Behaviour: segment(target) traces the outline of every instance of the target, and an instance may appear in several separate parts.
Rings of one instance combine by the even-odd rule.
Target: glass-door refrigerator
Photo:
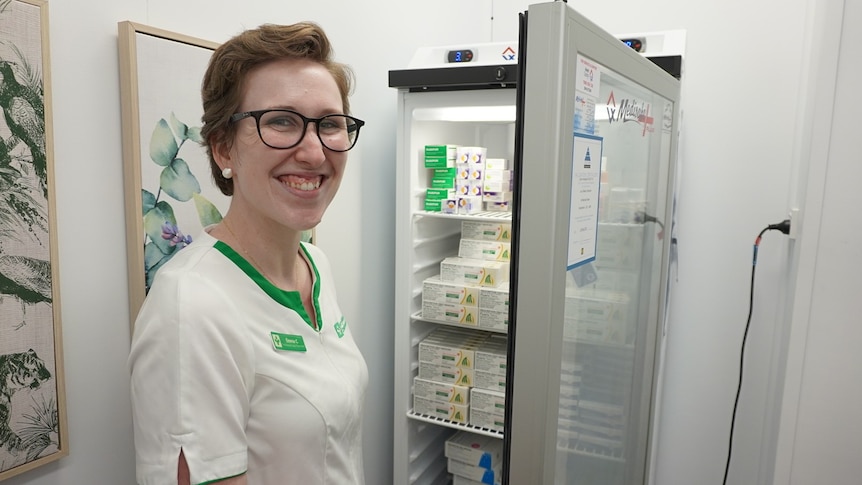
[[[521,16],[521,31],[517,45],[502,43],[445,46],[420,50],[407,69],[389,71],[389,85],[398,89],[396,196],[396,240],[394,484],[632,484],[647,483],[660,325],[663,320],[670,238],[664,236],[664,222],[671,219],[680,81],[618,39],[604,31],[561,1],[531,5]]]

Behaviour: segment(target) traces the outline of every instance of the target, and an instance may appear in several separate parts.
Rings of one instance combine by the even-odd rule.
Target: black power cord
[[[764,233],[770,230],[776,230],[780,231],[784,234],[789,234],[791,221],[787,219],[779,223],[772,224],[763,229],[756,238],[754,245],[751,277],[749,303],[749,311],[745,327],[741,348],[738,385],[731,420],[729,442],[726,465],[723,482],[721,483],[726,484],[729,472],[732,452],[734,428],[739,400],[742,387],[744,359],[746,344],[753,312],[755,271],[759,246]]]

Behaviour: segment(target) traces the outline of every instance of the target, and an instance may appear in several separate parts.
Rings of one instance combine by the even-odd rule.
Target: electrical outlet
[[[791,209],[789,216],[790,224],[790,229],[788,235],[789,239],[796,239],[800,232],[799,228],[801,222],[799,213],[801,211],[797,208],[793,208],[795,209]]]

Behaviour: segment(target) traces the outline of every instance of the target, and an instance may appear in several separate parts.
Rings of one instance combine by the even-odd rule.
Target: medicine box
[[[451,158],[435,156],[424,156],[424,167],[429,169],[446,168],[455,168],[455,159]]]
[[[508,181],[512,180],[512,174],[511,170],[492,169],[488,169],[486,165],[486,169],[484,173],[484,180],[489,181]]]
[[[419,343],[418,355],[419,361],[437,364],[453,365],[459,367],[472,368],[475,360],[475,351],[485,339],[481,336],[470,336],[441,332],[434,332]]]
[[[483,208],[482,203],[482,196],[464,195],[466,196],[459,196],[458,200],[459,208],[459,214],[466,215],[475,214],[481,212]]]
[[[469,424],[481,428],[488,429],[499,432],[504,432],[504,418],[495,413],[490,413],[482,410],[470,409]]]
[[[488,179],[486,173],[486,177],[483,181],[483,193],[492,192],[512,192],[512,181],[510,180]]]
[[[617,323],[624,324],[629,322],[629,298],[626,294],[615,292],[604,292],[596,291],[586,294],[567,287],[564,308],[565,318],[601,323]]]
[[[500,202],[496,202],[486,201],[483,203],[485,211],[492,212],[511,212],[511,201]]]
[[[465,239],[475,239],[491,241],[496,241],[511,242],[511,223],[475,221],[462,221],[461,226],[461,237]]]
[[[430,188],[447,189],[456,189],[455,181],[455,177],[435,177],[431,179]]]
[[[502,458],[503,444],[502,440],[493,437],[471,433],[466,431],[459,431],[446,441],[444,448],[444,455],[449,459],[473,466],[480,467],[487,469],[494,469],[502,464]]]
[[[441,202],[440,212],[447,214],[458,214],[458,202],[457,198],[449,198],[447,199],[442,199]]]
[[[468,424],[468,418],[469,406],[451,403],[446,403],[414,396],[413,405],[413,412],[416,413],[435,417],[448,420],[459,423]]]
[[[424,202],[424,210],[431,212],[440,212],[443,201],[438,199],[434,200],[426,198]]]
[[[422,317],[426,319],[443,322],[474,326],[478,324],[479,315],[477,307],[473,306],[460,305],[430,301],[422,300]]]
[[[473,387],[470,392],[470,407],[474,410],[485,411],[498,414],[501,418],[505,413],[505,392],[495,391]]]
[[[487,149],[486,147],[478,147],[460,146],[456,148],[456,161],[460,163],[479,164],[480,166],[484,166]]]
[[[445,281],[441,280],[439,275],[435,275],[424,280],[422,290],[422,297],[423,301],[451,304],[455,305],[478,306],[479,295],[482,288],[470,285]]]
[[[509,291],[508,284],[500,287],[480,287],[478,290],[478,305],[480,308],[498,311],[503,311],[508,312],[509,308]]]
[[[454,199],[456,196],[456,192],[454,189],[436,188],[427,188],[426,191],[426,200],[437,200]]]
[[[443,179],[455,179],[457,174],[457,168],[453,167],[446,167],[444,168],[438,168],[432,169],[431,173],[432,179],[436,178]]]
[[[510,168],[508,159],[496,158],[486,158],[485,163],[485,170],[505,170]]]
[[[494,374],[505,377],[507,362],[507,341],[505,337],[491,336],[482,342],[481,346],[474,352],[474,369],[477,371]]]
[[[423,362],[419,362],[418,369],[418,376],[419,378],[443,383],[469,387],[473,385],[473,369]]]
[[[470,379],[473,387],[501,392],[505,392],[506,386],[506,376],[497,372],[488,372],[471,369]]]
[[[413,392],[414,396],[429,400],[434,400],[440,402],[469,405],[469,387],[442,383],[426,379],[415,377],[413,383]]]
[[[451,144],[444,144],[440,145],[425,145],[424,150],[424,157],[443,157],[448,158],[455,159],[457,154],[457,145]]]
[[[478,481],[483,484],[489,485],[493,485],[500,482],[501,477],[502,463],[497,464],[490,469],[483,467],[475,466],[449,458],[447,466],[447,471],[455,476],[459,476]]]
[[[483,198],[483,202],[487,203],[492,202],[509,202],[512,200],[513,192],[509,191],[496,192],[488,191],[484,190],[484,185],[482,194]]]
[[[491,485],[485,483],[457,475],[452,475],[452,485]],[[501,485],[501,479],[495,479],[492,485]]]
[[[490,330],[508,331],[508,326],[509,310],[502,311],[498,311],[479,307],[478,312],[479,313],[477,327]]]
[[[479,286],[498,287],[500,284],[509,282],[509,263],[497,261],[485,261],[481,260],[457,257],[447,257],[440,264],[440,276],[441,280],[445,281],[468,284]]]
[[[461,237],[459,245],[458,256],[463,258],[478,259],[492,261],[510,261],[511,243],[500,241],[492,241],[476,239],[469,239]]]

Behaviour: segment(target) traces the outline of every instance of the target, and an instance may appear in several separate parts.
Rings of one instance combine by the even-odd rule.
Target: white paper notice
[[[601,177],[601,159],[603,144],[603,138],[596,136],[578,133],[573,133],[574,143],[572,163],[572,174],[567,271],[586,263],[595,260],[598,222],[599,196]]]

